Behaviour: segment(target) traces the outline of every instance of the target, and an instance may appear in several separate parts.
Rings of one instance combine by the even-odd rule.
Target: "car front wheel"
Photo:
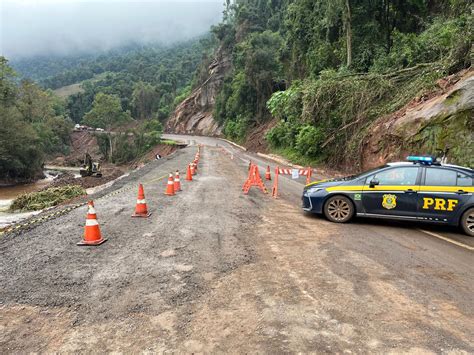
[[[474,208],[469,208],[463,215],[461,219],[460,225],[465,233],[470,237],[474,237]]]
[[[328,199],[325,204],[324,209],[324,214],[327,219],[333,222],[340,223],[345,223],[349,221],[353,217],[354,213],[354,206],[350,199],[344,196],[333,196]]]

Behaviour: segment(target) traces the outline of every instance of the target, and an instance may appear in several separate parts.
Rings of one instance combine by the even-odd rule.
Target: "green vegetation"
[[[76,94],[83,92],[83,91],[82,87],[80,83],[75,83],[77,84],[73,84],[66,86],[62,87],[53,91],[55,94],[61,98],[66,99],[70,96]]]
[[[45,156],[57,153],[67,153],[69,146],[69,139],[72,128],[72,122],[67,118],[65,104],[49,90],[45,91],[30,81],[24,80],[19,83],[15,81],[16,74],[10,67],[5,57],[0,57],[0,181],[11,182],[26,182],[42,176],[42,165]]]
[[[297,162],[320,161],[335,164],[348,163],[357,164],[361,158],[360,150],[365,133],[376,118],[396,111],[414,98],[434,89],[437,79],[470,66],[473,20],[470,9],[470,2],[461,0],[412,1],[296,0],[261,1],[257,0],[238,0],[233,4],[228,2],[222,23],[212,29],[223,49],[232,57],[233,69],[226,78],[215,105],[215,119],[223,125],[226,136],[237,141],[243,141],[249,130],[269,120],[276,120],[276,126],[268,132],[266,138],[273,150]],[[444,141],[438,139],[435,144],[417,146],[421,153],[434,153],[434,149],[444,148]],[[451,152],[454,161],[463,160],[454,148]]]
[[[156,118],[162,121],[166,120],[173,109],[180,102],[176,97],[184,98],[189,94],[193,80],[197,79],[197,71],[202,61],[206,61],[211,55],[215,45],[214,39],[210,36],[169,46],[159,46],[155,45],[143,46],[131,46],[110,51],[104,55],[96,56],[84,56],[76,58],[70,58],[71,65],[62,58],[40,58],[20,61],[15,65],[25,75],[31,75],[44,87],[56,89],[81,82],[81,91],[70,95],[67,100],[67,109],[70,117],[74,122],[79,123],[83,120],[85,114],[91,110],[95,98],[98,92],[119,97],[123,111],[129,111],[132,117],[139,120]]]
[[[215,42],[211,36],[170,46],[132,46],[112,51],[105,55],[95,56],[84,56],[79,59],[71,59],[72,66],[61,58],[40,58],[18,62],[16,66],[39,81],[43,86],[54,89],[82,81],[79,91],[67,96],[65,111],[74,122],[105,129],[105,133],[97,134],[100,149],[108,161],[119,164],[130,162],[148,151],[159,142],[163,123],[178,103],[189,95],[194,81],[198,80],[200,63],[206,62],[214,48]]]
[[[172,146],[177,145],[177,142],[173,140],[161,140],[160,142],[161,144],[172,145]]]
[[[97,139],[101,153],[111,162],[117,164],[122,164],[127,163],[144,154],[161,142],[162,124],[157,120],[151,120],[144,122],[142,122],[134,128],[130,128],[124,131],[118,131],[111,134],[97,134]]]
[[[73,185],[69,185],[67,186],[50,188],[37,192],[22,194],[15,199],[10,207],[10,211],[35,211],[50,207],[55,206],[62,202],[69,200],[75,197],[82,196],[86,194],[85,190],[81,186]]]

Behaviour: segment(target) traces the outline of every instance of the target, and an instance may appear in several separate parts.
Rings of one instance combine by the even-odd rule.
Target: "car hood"
[[[311,184],[306,185],[304,189],[307,190],[307,189],[316,187],[317,188],[325,188],[329,187],[338,186],[346,182],[346,180],[336,179],[332,179],[328,180],[322,180],[310,183]]]

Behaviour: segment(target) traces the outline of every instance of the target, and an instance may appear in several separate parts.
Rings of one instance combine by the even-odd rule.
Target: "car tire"
[[[474,237],[474,208],[470,208],[466,211],[465,211],[461,219],[460,224],[461,228],[463,229],[464,233],[471,237]]]
[[[344,196],[338,195],[329,198],[326,202],[324,206],[324,214],[327,219],[332,222],[339,223],[345,223],[350,221],[354,215],[355,211],[354,205],[350,199]]]

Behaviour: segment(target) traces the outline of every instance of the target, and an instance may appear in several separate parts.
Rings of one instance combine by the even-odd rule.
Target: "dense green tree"
[[[158,105],[159,99],[159,95],[155,87],[150,84],[140,81],[135,84],[132,96],[131,104],[133,108],[134,117],[138,119],[148,119],[152,117],[154,111]]]
[[[108,136],[108,159],[114,161],[114,156],[116,153],[115,148],[118,143],[120,148],[125,150],[127,142],[123,141],[122,133],[116,133],[112,132],[113,128],[124,124],[132,120],[130,113],[123,110],[118,96],[102,93],[98,93],[95,97],[92,105],[92,109],[84,115],[83,123],[90,126],[95,127],[104,128],[106,132],[103,134]],[[126,154],[133,154],[133,152],[129,152]]]
[[[48,155],[67,151],[69,143],[69,136],[72,129],[72,123],[64,117],[65,107],[63,103],[49,91],[44,91],[31,81],[24,80],[18,85],[15,80],[15,73],[9,66],[7,61],[4,57],[0,57],[0,69],[1,73],[0,80],[1,99],[0,106],[0,180],[12,182],[29,181],[42,176],[42,167],[44,158]]]
[[[109,131],[114,127],[119,126],[131,120],[130,113],[123,110],[120,102],[120,98],[115,95],[111,95],[103,93],[98,93],[95,97],[92,105],[92,109],[84,115],[83,123],[90,126],[95,127],[103,128]]]
[[[17,87],[14,82],[16,75],[13,69],[9,66],[6,58],[0,55],[0,103],[2,107],[12,106],[15,101],[17,93]]]

